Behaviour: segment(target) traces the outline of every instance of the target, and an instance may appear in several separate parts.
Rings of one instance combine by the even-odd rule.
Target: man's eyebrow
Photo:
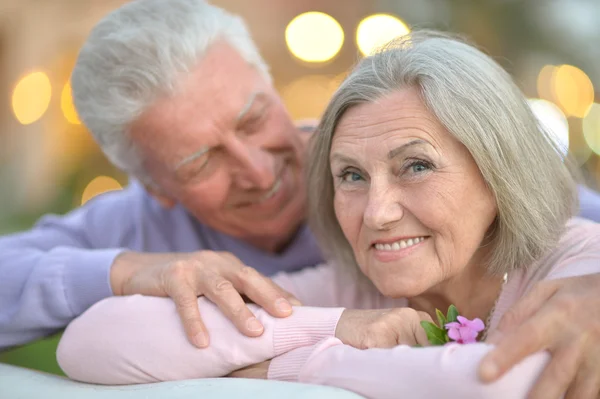
[[[427,144],[427,142],[423,140],[419,139],[418,139],[411,141],[400,146],[388,152],[388,159],[392,159],[396,157],[405,151],[410,147],[418,145]]]
[[[209,151],[210,151],[210,147],[203,147],[198,151],[185,158],[176,164],[175,169],[176,170],[177,170],[181,167],[189,163],[194,161],[199,158],[205,154]]]
[[[239,123],[249,112],[252,108],[252,107],[258,99],[264,98],[264,93],[261,91],[257,90],[252,93],[249,99],[240,112],[236,118],[236,122]]]
[[[248,100],[236,118],[236,122],[239,123],[249,112],[252,108],[257,99],[260,99],[264,97],[264,92],[257,90],[252,92]],[[195,153],[188,156],[176,164],[175,169],[176,170],[185,165],[196,160],[211,150],[211,147],[204,147]]]

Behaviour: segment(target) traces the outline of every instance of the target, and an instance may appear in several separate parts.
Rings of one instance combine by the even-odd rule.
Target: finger
[[[569,385],[574,378],[577,371],[580,360],[580,352],[575,345],[571,345],[560,349],[553,353],[551,361],[539,377],[535,385],[528,395],[529,399],[549,399],[560,398],[566,391]]]
[[[171,292],[166,292],[173,300],[180,318],[182,321],[186,335],[192,344],[200,348],[206,348],[209,344],[209,336],[205,326],[201,318],[198,306],[197,297],[193,289],[188,284],[181,284]]]
[[[265,328],[249,309],[239,293],[230,281],[215,273],[205,273],[200,280],[201,290],[208,299],[215,303],[227,318],[232,321],[238,330],[249,337],[261,336]]]
[[[416,339],[418,345],[423,346],[431,346],[424,328],[421,327],[420,323],[416,323],[418,324],[412,326],[414,330],[413,332]]]
[[[569,387],[565,399],[594,399],[598,398],[600,391],[600,375],[590,366],[582,368],[577,374],[573,382]]]
[[[513,330],[527,320],[543,306],[554,295],[557,290],[557,286],[551,282],[537,284],[534,288],[516,303],[504,314],[499,323],[497,328],[491,333],[486,342],[493,344],[500,340],[502,335],[509,331]]]
[[[530,320],[502,336],[502,337],[493,350],[486,355],[480,364],[479,369],[479,376],[483,382],[491,382],[497,379],[527,356],[533,353],[546,349],[548,342],[553,342],[554,334],[556,329],[548,329],[543,325],[535,321]]]
[[[293,296],[278,286],[270,279],[261,274],[253,268],[246,266],[242,266],[239,270],[236,277],[237,283],[236,287],[255,303],[265,309],[271,315],[277,317],[288,317],[292,312],[292,306],[288,297],[298,302]]]

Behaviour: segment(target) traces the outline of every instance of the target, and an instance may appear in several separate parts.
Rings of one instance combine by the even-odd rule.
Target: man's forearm
[[[99,300],[112,295],[109,282],[109,271],[115,256],[122,251],[118,249],[98,250],[89,250],[77,248],[61,247],[46,251],[23,246],[19,247],[16,242],[10,245],[10,238],[4,238],[0,244],[2,256],[0,266],[0,349],[25,343],[44,336],[64,327],[73,319]]]

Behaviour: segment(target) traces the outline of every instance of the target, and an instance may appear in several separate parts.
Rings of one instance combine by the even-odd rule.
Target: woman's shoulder
[[[572,218],[567,223],[564,231],[556,246],[549,251],[538,263],[536,267],[532,268],[530,276],[533,280],[547,280],[596,273],[600,272],[600,224],[583,218]]]

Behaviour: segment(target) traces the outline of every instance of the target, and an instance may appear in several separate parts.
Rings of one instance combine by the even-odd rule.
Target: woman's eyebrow
[[[416,139],[416,140],[411,141],[389,151],[388,154],[388,159],[392,159],[400,155],[408,149],[408,148],[419,145],[428,144],[426,141],[420,139]]]
[[[352,158],[340,153],[333,153],[330,157],[330,163],[337,162],[347,163],[351,164],[355,164],[358,162]]]

